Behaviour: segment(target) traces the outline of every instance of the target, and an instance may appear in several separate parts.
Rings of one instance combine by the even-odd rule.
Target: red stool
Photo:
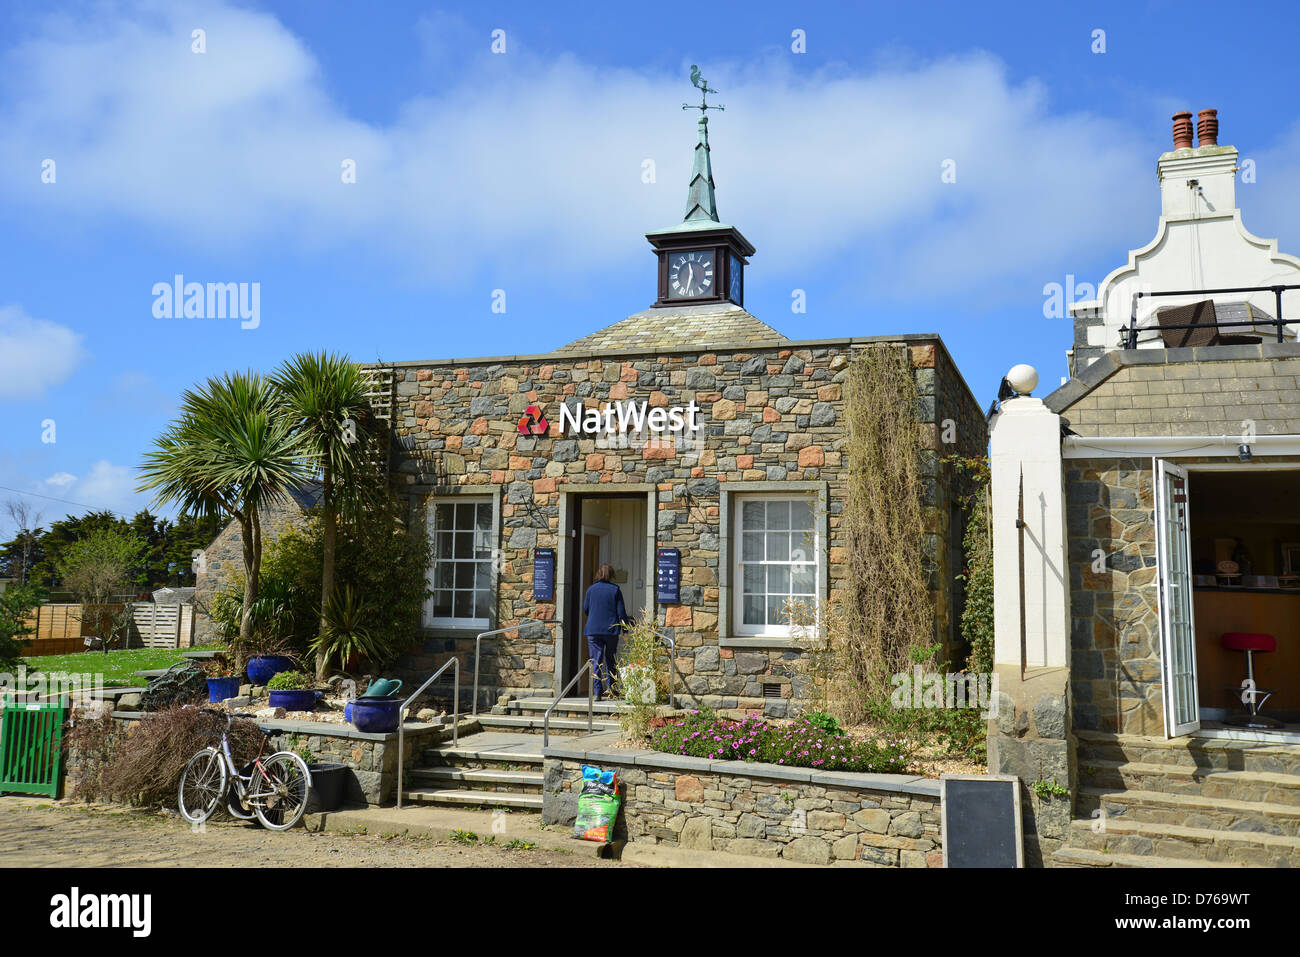
[[[1276,652],[1276,639],[1273,635],[1246,633],[1224,633],[1219,641],[1224,649],[1245,652],[1247,677],[1240,688],[1231,689],[1234,694],[1238,694],[1247,711],[1226,718],[1225,723],[1253,729],[1275,729],[1283,727],[1279,721],[1258,715],[1259,707],[1274,691],[1256,688],[1255,677],[1254,654]]]

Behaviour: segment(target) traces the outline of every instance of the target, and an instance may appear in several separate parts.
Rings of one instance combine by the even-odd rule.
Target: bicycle
[[[182,775],[178,791],[179,809],[182,817],[192,825],[204,824],[223,804],[232,816],[241,820],[257,819],[265,828],[276,831],[287,830],[297,824],[305,812],[310,794],[310,770],[300,756],[288,751],[277,752],[263,759],[263,752],[271,733],[261,727],[264,737],[258,755],[245,766],[242,774],[236,769],[229,741],[229,732],[234,715],[203,707],[202,713],[226,718],[219,748],[210,746],[196,753],[188,762]]]

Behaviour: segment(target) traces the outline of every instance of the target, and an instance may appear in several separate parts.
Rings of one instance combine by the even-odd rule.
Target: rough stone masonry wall
[[[1071,600],[1071,691],[1074,729],[1141,735],[1164,735],[1160,662],[1153,477],[1149,459],[1066,460],[1067,541]],[[1103,571],[1094,570],[1099,555],[1104,557]]]
[[[502,490],[497,620],[556,619],[556,604],[532,601],[532,549],[558,544],[561,493],[644,482],[655,486],[657,545],[681,548],[681,604],[658,608],[657,622],[673,632],[688,691],[714,706],[763,708],[768,714],[785,714],[786,702],[762,698],[762,677],[781,679],[783,695],[802,696],[792,663],[798,652],[780,648],[735,650],[718,646],[720,488],[726,482],[819,481],[829,483],[829,590],[833,598],[844,574],[838,531],[843,491],[844,403],[842,385],[851,353],[847,344],[794,344],[741,351],[673,352],[625,357],[557,355],[505,360],[457,360],[395,366],[396,475],[418,507],[437,492]],[[924,537],[939,637],[950,634],[953,566],[951,549],[953,470],[941,460],[947,450],[979,455],[987,444],[983,416],[941,345],[934,338],[914,337],[891,345],[908,350],[916,383],[923,437],[926,498]],[[594,439],[559,435],[559,404],[592,406],[643,398],[654,408],[696,402],[702,407],[704,440],[695,447],[600,448]],[[556,642],[534,632],[485,642],[481,699],[490,699],[499,688],[552,688]],[[453,654],[472,657],[472,635],[429,630],[421,650],[397,663],[399,673],[424,677]],[[529,404],[540,404],[552,427],[541,438],[520,436],[515,425]]]
[[[866,866],[922,868],[942,866],[941,823],[937,782],[925,782],[916,792],[872,789],[851,782],[859,775],[844,775],[844,784],[796,782],[765,776],[761,765],[754,765],[750,774],[707,773],[651,766],[618,768],[623,805],[620,813],[627,840],[780,859],[807,864],[851,863]],[[580,762],[547,757],[544,764],[544,792],[557,805],[574,809],[581,786]],[[571,810],[556,813],[555,823],[573,823]]]
[[[212,622],[207,613],[212,598],[243,575],[244,569],[241,529],[237,520],[232,520],[203,552],[202,564],[197,572],[193,602],[195,608],[192,645],[205,644],[216,636]],[[260,514],[264,549],[278,538],[284,529],[301,520],[303,513],[296,501],[291,498],[262,509]]]

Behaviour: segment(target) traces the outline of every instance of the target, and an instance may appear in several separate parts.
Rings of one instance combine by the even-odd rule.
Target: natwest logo
[[[543,414],[539,405],[528,405],[525,410],[525,414],[518,420],[518,430],[521,435],[528,436],[538,436],[546,434],[550,425]]]
[[[566,435],[578,434],[591,435],[625,433],[695,432],[701,427],[698,418],[701,409],[693,399],[686,406],[652,407],[645,401],[610,402],[603,409],[560,406],[560,426]]]

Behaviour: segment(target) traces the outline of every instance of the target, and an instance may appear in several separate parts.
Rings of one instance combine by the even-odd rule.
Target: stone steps
[[[542,795],[477,790],[463,790],[436,788],[416,788],[405,790],[403,800],[413,804],[450,805],[495,808],[499,807],[540,812],[542,807]]]
[[[1076,814],[1080,819],[1095,820],[1097,811],[1104,810],[1106,822],[1119,821],[1166,824],[1177,824],[1214,830],[1278,835],[1295,837],[1300,836],[1300,807],[1201,795],[1184,795],[1128,789],[1109,790],[1095,787],[1080,787],[1076,803]]]
[[[1075,847],[1063,847],[1053,855],[1052,864],[1058,867],[1074,867],[1158,868],[1162,869],[1192,867],[1203,868],[1238,868],[1244,865],[1224,862],[1193,861],[1149,855],[1133,855],[1107,852]]]
[[[1234,771],[1199,768],[1188,765],[1165,765],[1094,759],[1087,763],[1080,758],[1079,781],[1081,786],[1108,789],[1126,788],[1134,790],[1255,802],[1300,809],[1300,775],[1255,771]]]
[[[1246,866],[1293,867],[1300,865],[1300,837],[1220,830],[1209,828],[1108,818],[1101,830],[1093,831],[1093,821],[1076,820],[1071,825],[1068,843],[1070,847],[1124,855],[1162,857],[1187,862],[1188,866],[1200,862],[1240,864]]]
[[[543,760],[540,735],[528,732],[484,730],[461,738],[457,745],[447,741],[426,749],[422,754],[424,766],[407,770],[409,785],[402,799],[416,803],[469,806],[506,807],[529,811],[540,811],[542,806]]]
[[[481,790],[486,792],[541,793],[543,774],[539,771],[522,771],[487,768],[470,768],[451,766],[437,766],[409,770],[407,774],[415,787],[437,788],[458,787],[463,790]]]
[[[1082,731],[1076,733],[1078,744],[1078,764],[1082,768],[1095,761],[1116,761],[1136,764],[1199,768],[1203,770],[1250,771],[1300,775],[1300,747],[1235,740],[1189,736],[1172,739]]]
[[[529,732],[541,734],[543,730],[544,718],[542,714],[481,714],[477,717],[483,728],[505,731]],[[589,733],[585,712],[582,718],[559,718],[552,714],[549,725],[551,732],[570,732],[584,734]],[[593,719],[591,733],[619,730],[619,721],[597,719]]]

